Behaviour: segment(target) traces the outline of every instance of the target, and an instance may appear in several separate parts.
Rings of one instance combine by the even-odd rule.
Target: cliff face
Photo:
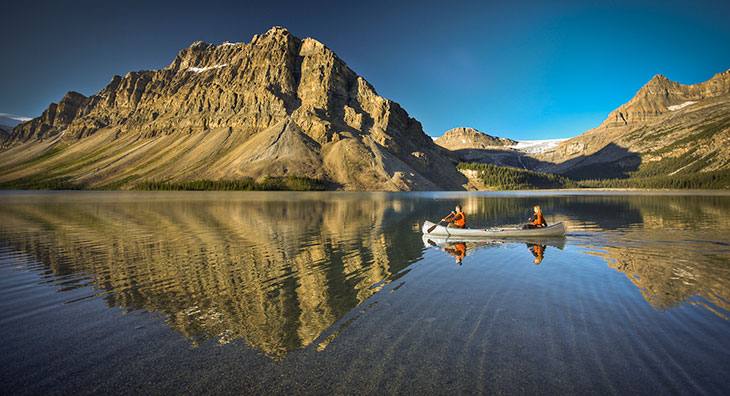
[[[15,127],[12,134],[12,139],[16,141],[25,141],[42,139],[56,134],[60,131],[67,127],[76,119],[80,112],[88,103],[88,98],[77,92],[71,92],[67,93],[58,103],[52,103],[40,116]]]
[[[326,46],[311,38],[299,39],[280,26],[254,37],[250,43],[225,43],[217,46],[198,41],[185,49],[164,69],[128,73],[125,77],[115,76],[105,88],[88,98],[78,93],[69,93],[57,104],[53,104],[39,117],[16,127],[6,145],[5,160],[0,161],[0,181],[28,178],[64,178],[89,187],[116,185],[130,187],[142,180],[181,180],[294,175],[328,180],[345,189],[370,190],[459,189],[464,181],[447,156],[423,131],[421,125],[396,103],[378,95],[372,86],[353,71]],[[22,167],[29,154],[49,157],[29,167]]]
[[[435,140],[436,144],[450,150],[473,149],[481,149],[498,148],[516,145],[516,141],[507,138],[503,138],[490,135],[473,128],[465,127],[453,128],[445,132],[442,136]]]
[[[692,85],[685,85],[671,81],[660,75],[653,77],[630,101],[613,111],[601,125],[559,145],[555,149],[536,156],[543,162],[539,170],[577,175],[581,178],[602,178],[633,171],[645,176],[669,175],[730,169],[730,150],[725,142],[730,141],[730,69],[704,82]]]
[[[723,95],[730,93],[730,70],[716,75],[708,81],[692,85],[685,85],[672,81],[661,75],[655,75],[648,83],[644,85],[630,101],[611,112],[605,121],[598,127],[606,129],[648,123],[669,112],[678,110],[692,105],[698,101]]]

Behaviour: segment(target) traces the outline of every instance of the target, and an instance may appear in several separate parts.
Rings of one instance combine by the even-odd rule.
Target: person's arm
[[[442,221],[447,221],[449,222],[454,219],[453,218],[455,214],[453,211],[449,214],[449,215],[443,218]]]

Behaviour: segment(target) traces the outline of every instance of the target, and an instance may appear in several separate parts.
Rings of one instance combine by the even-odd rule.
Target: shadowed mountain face
[[[581,178],[612,178],[616,168],[636,170],[636,176],[690,175],[697,172],[728,170],[730,166],[730,149],[726,143],[730,140],[730,70],[716,75],[708,81],[692,85],[685,85],[674,82],[661,75],[655,76],[628,102],[612,112],[601,125],[575,138],[567,140],[551,151],[535,156],[543,162],[536,169],[543,171],[585,175]],[[610,171],[605,175],[599,167],[604,167]]]
[[[525,222],[532,203],[540,203],[550,224],[564,220],[571,232],[566,244],[603,258],[612,267],[625,274],[654,308],[665,309],[701,297],[696,302],[721,316],[730,309],[730,276],[726,275],[727,246],[715,243],[717,231],[730,229],[725,214],[730,207],[727,197],[637,196],[571,196],[535,197],[419,196],[355,194],[221,193],[186,194],[96,193],[67,195],[5,196],[0,207],[0,241],[3,247],[31,256],[61,291],[92,285],[96,291],[88,298],[102,297],[110,307],[159,313],[168,325],[196,344],[211,339],[224,344],[238,339],[278,360],[290,352],[311,345],[324,349],[339,333],[337,321],[370,298],[385,285],[405,275],[412,265],[424,259],[420,225],[424,219],[440,216],[461,202],[474,228]],[[488,252],[496,259],[504,254],[503,243]],[[561,252],[551,249],[549,255],[559,265]]]
[[[353,71],[327,47],[312,38],[299,39],[283,28],[275,27],[263,34],[254,36],[250,43],[227,43],[216,45],[198,42],[185,49],[164,69],[132,72],[123,77],[115,76],[105,88],[90,97],[71,91],[58,103],[51,104],[41,116],[16,127],[6,143],[0,166],[0,182],[62,180],[85,187],[128,187],[145,180],[237,179],[242,177],[295,176],[322,179],[348,190],[420,190],[460,189],[465,180],[455,169],[445,150],[438,148],[423,131],[421,125],[396,103],[378,95],[372,86]]]

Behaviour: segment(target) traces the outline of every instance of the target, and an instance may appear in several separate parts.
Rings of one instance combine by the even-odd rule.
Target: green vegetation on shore
[[[472,163],[460,163],[457,169],[478,171],[478,178],[486,187],[503,190],[538,189],[583,188],[621,188],[654,189],[730,189],[730,171],[698,172],[687,174],[669,176],[665,175],[657,175],[657,169],[665,168],[676,169],[676,162],[674,167],[669,168],[667,163],[656,164],[650,168],[643,168],[632,177],[589,180],[574,180],[560,175],[531,171],[523,169],[486,164]]]
[[[459,170],[469,170],[478,172],[478,178],[485,186],[496,189],[505,190],[540,189],[554,189],[576,187],[578,186],[571,180],[559,175],[532,171],[524,169],[477,163],[461,163],[457,166]]]
[[[197,191],[217,190],[224,191],[321,191],[326,189],[326,183],[319,180],[301,177],[288,176],[286,177],[268,177],[258,181],[248,177],[232,180],[200,180],[171,182],[153,181],[147,181],[136,184],[134,189],[138,190],[159,191],[180,191],[184,190]]]
[[[633,188],[656,189],[730,189],[730,171],[716,171],[712,172],[699,172],[694,174],[690,174],[667,176],[641,177],[621,179],[589,180],[583,180],[578,183],[578,187],[591,188]]]
[[[257,181],[249,177],[232,180],[203,180],[181,181],[145,181],[134,184],[127,178],[118,182],[96,187],[89,187],[83,184],[76,183],[69,178],[26,178],[0,183],[0,189],[58,190],[114,190],[125,189],[125,185],[130,184],[133,190],[156,191],[206,191],[210,190],[229,191],[321,191],[327,189],[327,184],[320,180],[301,177],[287,176],[289,177],[268,177]]]
[[[56,178],[47,178],[43,179],[39,178],[22,178],[6,182],[0,182],[0,189],[13,190],[11,189],[46,190],[81,190],[86,188],[85,186],[74,183],[70,181],[70,178],[64,177],[60,177]]]
[[[707,172],[684,173],[680,175],[656,175],[658,169],[670,168],[668,160],[654,164],[649,168],[641,168],[630,177],[622,178],[576,180],[560,175],[510,167],[478,163],[459,163],[458,170],[476,171],[478,180],[488,189],[501,190],[555,189],[574,188],[608,188],[665,189],[730,189],[730,171],[726,170]],[[156,181],[144,181],[133,184],[134,175],[114,183],[92,187],[76,182],[67,177],[35,178],[26,178],[0,183],[0,189],[75,190],[111,190],[128,189],[150,191],[314,191],[337,189],[323,180],[291,176],[283,177],[268,177],[258,180],[248,177],[226,180]]]

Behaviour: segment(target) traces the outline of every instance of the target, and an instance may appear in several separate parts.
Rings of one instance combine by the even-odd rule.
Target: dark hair
[[[455,208],[459,211],[461,211],[462,208],[461,205],[456,205],[456,206]]]

